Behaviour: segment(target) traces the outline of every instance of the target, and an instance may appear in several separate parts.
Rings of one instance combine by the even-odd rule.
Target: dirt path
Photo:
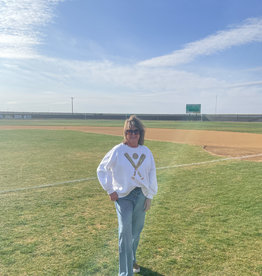
[[[262,134],[243,133],[233,132],[212,131],[196,130],[165,129],[164,129],[148,128],[146,131],[146,139],[188,144],[201,146],[206,150],[213,154],[224,156],[238,156],[258,154],[262,154]],[[93,133],[107,134],[111,135],[122,136],[123,127],[106,127],[72,126],[0,126],[0,130],[21,129],[37,129],[60,130],[72,130]],[[251,160],[262,161],[262,156],[248,159]]]

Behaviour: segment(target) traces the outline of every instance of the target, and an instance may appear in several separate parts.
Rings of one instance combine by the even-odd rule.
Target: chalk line
[[[193,166],[205,164],[212,163],[220,162],[229,160],[240,159],[244,159],[256,157],[262,156],[262,153],[253,155],[248,155],[237,157],[231,157],[220,159],[211,160],[207,161],[191,163],[187,164],[182,164],[178,165],[168,166],[156,168],[158,170],[160,170],[174,168],[182,167]]]
[[[88,177],[86,178],[78,179],[55,183],[29,187],[20,188],[8,190],[4,190],[0,191],[0,194],[3,194],[16,192],[29,190],[36,189],[46,188],[51,187],[68,184],[84,182],[84,181],[88,181],[97,179],[97,177]],[[159,167],[155,169],[160,170],[168,169],[185,167],[202,165],[206,164],[219,162],[231,160],[244,159],[262,156],[262,153],[253,155],[248,155],[237,157],[230,157],[221,159],[209,160],[210,161],[197,162],[186,164],[182,164],[169,166]]]
[[[10,193],[15,192],[29,190],[34,189],[38,189],[52,187],[62,185],[76,183],[87,181],[98,179],[95,177],[89,177],[87,178],[80,179],[74,180],[72,180],[61,182],[49,184],[39,185],[40,186],[35,186],[20,188],[15,189],[7,190],[0,191],[0,194]]]

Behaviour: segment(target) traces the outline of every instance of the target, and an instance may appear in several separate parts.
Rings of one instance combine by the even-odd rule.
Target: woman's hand
[[[118,195],[117,192],[114,192],[109,195],[111,200],[114,201],[116,201],[118,199]]]
[[[146,198],[144,206],[145,213],[146,212],[150,209],[151,205],[151,200],[152,199]]]

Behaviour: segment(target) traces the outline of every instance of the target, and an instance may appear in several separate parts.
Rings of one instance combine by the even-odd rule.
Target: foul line
[[[176,165],[170,166],[161,167],[157,168],[157,170],[161,170],[165,169],[174,168],[182,167],[193,166],[205,164],[218,162],[230,160],[239,159],[244,159],[256,157],[262,156],[262,153],[259,154],[251,155],[242,156],[238,157],[231,157],[220,159],[206,161],[193,163],[185,164]]]
[[[36,186],[20,188],[10,190],[6,190],[0,191],[0,194],[3,194],[15,192],[28,190],[35,189],[45,188],[57,186],[62,185],[74,183],[77,183],[92,180],[98,179],[95,177],[89,177],[87,178],[80,179],[74,180],[72,180],[61,182],[51,184],[47,184]]]
[[[84,178],[75,180],[71,180],[62,182],[55,183],[29,187],[19,188],[10,190],[6,190],[0,191],[0,194],[14,193],[15,192],[24,191],[28,190],[46,188],[51,187],[68,184],[84,182],[84,181],[88,181],[97,179],[97,177],[87,177],[89,178]],[[168,169],[184,167],[195,166],[206,164],[219,162],[231,160],[235,160],[244,159],[262,156],[262,153],[259,154],[242,156],[238,157],[231,157],[220,159],[192,163],[169,166],[161,167],[155,169],[160,170]]]

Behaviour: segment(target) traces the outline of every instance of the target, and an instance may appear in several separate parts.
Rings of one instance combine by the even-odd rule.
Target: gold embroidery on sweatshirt
[[[138,159],[138,155],[139,154],[135,153],[132,155],[133,159],[136,159],[134,160]]]
[[[125,155],[125,156],[134,168],[134,174],[132,178],[134,179],[136,175],[136,173],[138,174],[142,181],[144,178],[141,174],[138,170],[138,169],[142,164],[146,157],[146,155],[144,154],[141,155],[136,165],[135,163],[131,157],[130,157],[128,153],[123,154]],[[137,159],[138,158],[138,154],[134,153],[133,156],[134,159]]]

